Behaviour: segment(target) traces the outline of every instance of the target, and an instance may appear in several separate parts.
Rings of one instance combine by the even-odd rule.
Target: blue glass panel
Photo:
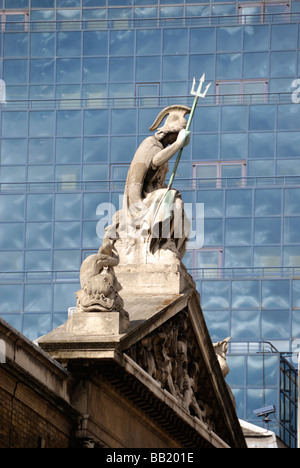
[[[54,229],[54,248],[77,248],[80,244],[80,222],[56,222]]]
[[[48,284],[44,284],[42,289],[39,284],[25,284],[24,303],[24,308],[25,312],[46,312],[51,307],[52,285]]]
[[[25,163],[27,154],[27,141],[24,139],[2,139],[1,144],[1,164],[16,164]]]
[[[4,57],[17,57],[28,56],[28,33],[4,33]]]
[[[278,105],[278,129],[283,130],[299,130],[300,128],[300,106],[298,106],[294,104],[286,104],[282,105]]]
[[[160,10],[160,16],[163,18],[171,18],[178,17],[182,18],[184,15],[184,8],[182,7],[161,7]]]
[[[212,309],[229,308],[229,285],[228,281],[202,281],[202,287],[201,300],[202,298],[201,304],[203,308],[208,309]]]
[[[109,193],[107,192],[102,192],[98,193],[88,193],[84,194],[83,217],[85,219],[90,219],[94,220],[98,218],[98,216],[96,213],[98,205],[103,204],[107,204],[109,201]]]
[[[56,138],[56,161],[58,164],[73,163],[79,163],[81,159],[81,138]]]
[[[259,160],[255,161],[249,161],[248,166],[248,176],[253,177],[270,177],[275,175],[274,164],[274,162],[269,160]]]
[[[260,336],[259,319],[259,311],[232,311],[231,320],[231,333],[234,338],[242,340],[247,339],[254,339]],[[231,374],[231,367],[230,372]]]
[[[288,310],[280,311],[268,311],[264,310],[262,313],[262,337],[268,339],[289,339],[290,335],[289,312]]]
[[[249,247],[226,247],[224,250],[224,258],[225,256],[224,266],[227,268],[238,268],[249,267],[250,264],[251,266],[252,249]]]
[[[245,362],[245,356],[240,356],[228,355],[226,359],[228,363],[230,370],[229,374],[226,378],[227,382],[230,386],[242,386],[246,384],[246,375],[245,371],[246,367]]]
[[[300,280],[293,280],[292,285],[293,291],[292,302],[292,306],[296,308],[300,308]]]
[[[259,267],[266,268],[266,273],[268,273],[268,268],[279,267],[281,264],[281,247],[265,246],[263,247],[254,247],[254,266]]]
[[[271,218],[256,218],[254,224],[254,242],[259,245],[264,244],[279,244],[281,241],[281,218]]]
[[[285,218],[284,221],[284,242],[288,244],[293,243],[297,244],[298,242],[299,244],[300,221],[300,217],[295,217],[293,218]]]
[[[5,8],[8,9],[28,9],[29,5],[29,0],[5,0]]]
[[[95,109],[91,110],[84,110],[84,135],[102,135],[108,133],[108,122],[109,124],[108,111],[106,110],[97,110]]]
[[[23,252],[21,251],[11,251],[1,252],[0,250],[0,259],[1,271],[4,272],[14,272],[18,271],[23,270]]]
[[[232,307],[237,308],[259,308],[260,303],[259,290],[259,281],[254,280],[248,281],[239,281],[235,280],[237,281],[232,281]]]
[[[81,80],[81,59],[57,59],[56,64],[57,62],[57,67],[56,74],[58,83],[79,83]]]
[[[224,336],[230,336],[229,323],[229,311],[208,311],[207,313],[204,308],[204,314],[206,323],[212,340],[215,342],[222,340]]]
[[[16,59],[12,60],[8,59],[3,61],[3,65],[4,69],[3,77],[4,81],[10,84],[14,84],[27,83],[28,81],[28,64],[27,60],[20,59]]]
[[[300,136],[299,132],[281,132],[277,134],[277,157],[298,157],[300,154]]]
[[[249,158],[274,158],[275,140],[275,133],[249,133]]]
[[[273,50],[284,50],[288,49],[288,50],[292,49],[297,48],[298,31],[297,24],[283,24],[279,25],[272,25],[271,38],[271,46]]]
[[[16,128],[18,133],[18,137],[23,137],[27,136],[28,118],[27,112],[23,111],[2,112],[2,138],[10,137],[14,138],[16,135]],[[22,163],[22,160],[19,161]]]
[[[57,55],[61,57],[63,56],[66,57],[81,56],[81,32],[77,31],[76,32],[72,31],[65,31],[63,32],[58,32],[57,37]]]
[[[84,165],[83,168],[83,180],[89,181],[93,180],[102,181],[107,181],[108,175],[108,166],[105,164],[98,164],[96,165]],[[105,187],[107,186],[106,182],[105,184],[101,184]]]
[[[193,121],[193,131],[198,132],[213,132],[219,130],[219,107],[206,107],[208,106],[201,107],[199,106],[194,116]]]
[[[270,73],[271,77],[284,77],[289,76],[291,77],[296,76],[296,52],[271,52],[271,71]]]
[[[130,137],[126,136],[122,137],[111,137],[111,161],[116,162],[131,162],[136,150],[136,138],[129,136]]]
[[[215,51],[216,41],[216,35],[215,28],[192,28],[190,31],[190,52],[198,54],[201,53],[210,53]]]
[[[29,142],[29,163],[33,164],[50,163],[53,161],[53,139],[30,139]]]
[[[227,160],[232,160],[247,159],[247,134],[225,134],[221,136],[221,158]]]
[[[68,110],[64,111],[57,111],[57,136],[76,136],[81,134],[82,122],[82,111],[77,111]]]
[[[97,234],[96,228],[97,226],[95,222],[91,222],[85,222],[83,223],[82,236],[82,247],[85,249],[94,249],[95,247],[99,247],[101,241]]]
[[[111,31],[110,38],[110,55],[132,55],[134,50],[134,31],[130,30],[122,30],[120,31]]]
[[[250,122],[250,130],[271,130],[275,129],[275,122],[276,110],[275,106],[271,105],[252,105],[249,110]]]
[[[197,192],[197,202],[204,203],[204,209],[205,217],[214,217],[223,216],[223,198],[224,196],[223,191],[211,190],[201,190]]]
[[[218,219],[206,219],[204,225],[204,245],[207,246],[213,246],[211,245],[219,246],[223,244],[223,224],[222,220]]]
[[[278,365],[278,355],[273,356],[262,355],[258,356],[247,356],[248,366],[247,368],[248,372],[248,386],[276,386],[278,379],[278,371],[277,373]]]
[[[27,250],[26,252],[25,250],[25,270],[36,271],[51,271],[52,267],[52,254],[51,250],[46,250],[36,251],[38,250],[31,251]],[[49,303],[48,306],[49,308]]]
[[[136,62],[136,80],[142,82],[160,82],[160,66],[161,62],[160,57],[152,57],[146,56],[148,57],[137,57]]]
[[[51,165],[45,165],[41,166],[29,166],[28,169],[28,173],[27,180],[30,182],[49,182],[53,181],[53,166]]]
[[[163,80],[182,80],[187,79],[188,71],[188,56],[164,56],[163,59]]]
[[[108,45],[107,34],[109,34],[105,31],[83,31],[83,52],[84,56],[88,55],[94,55],[98,56],[107,54],[107,43]]]
[[[247,131],[248,110],[247,106],[222,106],[222,131]]]
[[[226,226],[225,243],[228,245],[249,245],[252,240],[252,231],[251,226],[252,222],[250,218],[249,219],[245,218],[238,219],[226,219]]]
[[[208,160],[218,160],[219,147],[218,134],[211,134],[202,135],[194,135],[193,139],[194,147],[193,155],[193,159],[197,161]],[[201,179],[201,166],[199,169],[200,177]]]
[[[100,58],[94,57],[96,58],[83,58],[83,83],[99,83],[107,81],[107,58]]]
[[[112,116],[111,114],[112,122],[111,126],[112,130],[112,134],[118,135],[119,134],[136,134],[136,109],[119,109],[117,110],[112,110]]]
[[[133,58],[129,57],[123,58],[124,57],[120,58],[112,58],[111,57],[109,66],[110,74],[110,80],[113,81],[117,82],[128,81],[133,81],[133,75],[134,71],[133,62]]]
[[[244,53],[244,65],[243,74],[244,78],[250,79],[254,79],[267,78],[268,76],[269,62],[269,58],[268,53]]]
[[[56,194],[55,199],[55,216],[56,220],[65,220],[80,219],[81,213],[81,194]]]
[[[285,308],[289,308],[290,300],[290,284],[289,280],[262,280],[262,306],[269,309],[274,308],[274,309]]]
[[[163,53],[168,54],[183,54],[187,52],[188,46],[188,29],[182,29],[165,29],[163,33]]]
[[[24,223],[2,223],[0,233],[0,249],[6,250],[7,249],[23,249],[23,243]]]
[[[249,161],[248,166],[248,176],[251,177],[270,177],[275,176],[275,173],[274,162],[270,160],[257,160],[253,161]]]
[[[54,60],[48,59],[38,59],[36,60],[30,60],[30,83],[54,83]]]
[[[73,271],[79,270],[80,266],[80,251],[78,250],[56,250],[58,251],[54,251],[54,269],[64,271],[69,270]]]
[[[137,54],[143,55],[156,54],[160,53],[161,49],[161,30],[148,30],[137,30]]]
[[[0,294],[1,298],[0,307],[0,313],[12,313],[20,311],[22,308],[23,289],[23,285],[10,285],[0,285]]]
[[[292,188],[290,189],[286,189],[285,191],[284,198],[285,206],[284,204],[284,209],[285,215],[289,215],[300,214],[300,189],[296,188]]]
[[[281,203],[282,193],[280,189],[276,188],[277,189],[259,189],[255,190],[255,215],[260,216],[281,215]]]
[[[189,76],[191,80],[194,76],[198,79],[205,71],[206,80],[213,80],[215,75],[215,58],[213,54],[208,55],[207,53],[202,55],[191,55],[190,57]]]
[[[33,341],[41,336],[45,335],[51,331],[51,317],[50,313],[48,314],[40,314],[34,313],[36,314],[28,314],[24,315],[23,322],[23,333],[29,340]],[[48,312],[50,312],[50,307],[48,307]]]
[[[30,125],[29,133],[30,137],[46,137],[54,135],[54,128],[55,123],[54,118],[55,116],[53,111],[30,111]]]
[[[295,245],[291,247],[284,247],[283,250],[283,263],[285,266],[292,267],[298,267],[299,265],[300,251],[300,247]]]
[[[68,308],[74,306],[74,299],[76,302],[75,295],[77,283],[65,283],[63,284],[54,284],[53,305],[53,310],[56,312],[67,312]]]
[[[108,159],[108,139],[105,137],[92,137],[90,138],[84,138],[83,149],[83,162],[106,162]]]
[[[218,54],[216,64],[216,78],[225,80],[226,79],[240,79],[241,75],[241,54]]]
[[[36,221],[52,220],[52,211],[53,197],[52,193],[50,194],[29,194],[27,197],[27,220]]]
[[[221,27],[217,29],[217,52],[231,52],[240,51],[242,47],[242,27]]]
[[[52,246],[52,223],[48,222],[42,223],[26,223],[26,249],[50,249]]]
[[[269,25],[248,25],[244,27],[244,51],[265,51],[269,50]]]

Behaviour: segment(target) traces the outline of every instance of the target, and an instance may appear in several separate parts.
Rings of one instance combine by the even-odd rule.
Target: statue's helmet
[[[168,116],[164,124],[157,133],[164,133],[164,134],[172,132],[178,132],[183,129],[186,128],[187,122],[184,116],[190,113],[191,109],[187,106],[183,105],[171,105],[162,110],[158,115],[153,123],[149,129],[151,131],[156,130],[166,116]]]

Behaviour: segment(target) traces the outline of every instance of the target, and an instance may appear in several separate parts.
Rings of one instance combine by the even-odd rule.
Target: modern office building
[[[185,203],[191,207],[194,228],[204,227],[204,243],[192,243],[184,261],[196,281],[208,327],[214,342],[231,336],[228,381],[235,395],[239,417],[257,424],[263,423],[252,410],[274,404],[277,413],[269,425],[292,447],[296,442],[296,367],[300,338],[300,81],[300,38],[299,33],[300,1],[110,0],[1,0],[1,44],[0,85],[1,127],[0,206],[0,316],[33,341],[66,321],[68,308],[75,305],[75,293],[79,288],[79,270],[82,260],[100,246],[103,214],[111,215],[110,206],[118,209],[128,168],[138,144],[149,134],[149,127],[162,107],[176,103],[192,105],[191,87],[194,75],[198,80],[203,72],[212,84],[206,98],[200,101],[193,121],[191,143],[184,150],[175,181]]]

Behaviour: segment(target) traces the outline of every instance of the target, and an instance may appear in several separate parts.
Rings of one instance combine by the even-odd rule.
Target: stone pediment
[[[234,401],[231,392],[226,383],[212,342],[209,335],[200,305],[200,296],[194,288],[182,294],[165,297],[148,297],[147,304],[148,315],[142,320],[131,320],[131,328],[121,341],[119,349],[153,379],[164,391],[169,393],[180,407],[192,417],[201,422],[206,428],[224,439],[231,446],[233,440],[240,435],[240,426],[237,418]],[[232,440],[227,439],[231,431]],[[140,316],[137,310],[136,318]],[[151,305],[153,306],[151,315]],[[159,302],[161,307],[159,311]]]

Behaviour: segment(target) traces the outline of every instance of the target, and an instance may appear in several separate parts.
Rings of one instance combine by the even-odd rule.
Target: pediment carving
[[[179,405],[185,409],[190,415],[195,416],[207,426],[209,430],[215,430],[215,425],[213,421],[213,409],[208,405],[206,401],[211,401],[211,391],[208,385],[206,387],[207,377],[206,371],[199,347],[188,316],[187,310],[183,310],[178,314],[151,333],[129,348],[125,353],[154,379],[160,383],[161,387],[171,393],[176,399]],[[202,397],[206,395],[205,399]]]

